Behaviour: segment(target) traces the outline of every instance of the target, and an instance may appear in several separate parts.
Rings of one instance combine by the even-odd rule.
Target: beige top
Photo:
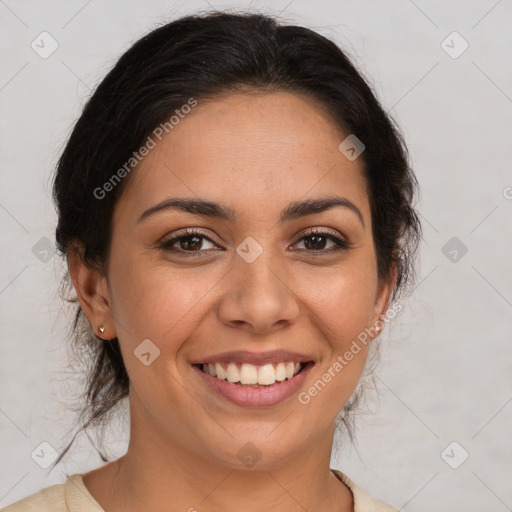
[[[51,486],[46,488],[2,509],[2,512],[105,512],[90,493],[84,484],[81,474],[73,474],[67,478],[65,483]],[[354,484],[350,479],[338,470],[332,469],[333,473],[350,488],[354,498],[354,512],[399,512],[394,508],[379,500],[374,499],[363,489]]]

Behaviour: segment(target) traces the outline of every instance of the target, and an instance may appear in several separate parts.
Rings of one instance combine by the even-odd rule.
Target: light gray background
[[[377,372],[378,393],[369,396],[372,413],[360,415],[357,450],[346,448],[332,463],[371,493],[408,512],[431,510],[500,511],[512,510],[511,372],[512,248],[510,243],[512,199],[511,152],[512,68],[510,64],[512,1],[325,1],[321,3],[285,0],[273,2],[251,2],[251,7],[278,14],[285,20],[313,28],[343,45],[374,84],[384,106],[402,125],[422,189],[419,207],[424,224],[418,285],[399,319],[383,334],[383,356]],[[102,464],[85,438],[49,476],[30,456],[42,441],[61,447],[74,419],[65,400],[77,381],[65,370],[67,322],[57,291],[62,264],[56,256],[45,262],[44,236],[53,244],[56,218],[51,201],[49,178],[69,132],[91,90],[132,42],[162,21],[211,7],[249,7],[249,2],[89,1],[0,1],[1,37],[0,103],[1,165],[0,216],[2,241],[0,287],[1,313],[1,367],[0,422],[1,435],[0,506],[5,506],[47,486],[65,481],[64,471],[83,473]],[[43,30],[49,32],[60,47],[44,60],[30,46]],[[458,59],[449,56],[440,44],[456,30],[470,46]],[[119,430],[110,436],[112,450],[119,456],[125,452],[127,437]],[[441,250],[453,236],[468,249],[467,254],[446,254]],[[440,455],[453,440],[460,444],[444,453],[454,466],[466,450],[470,458],[453,470]],[[453,54],[461,50],[463,42],[452,35],[446,42]]]

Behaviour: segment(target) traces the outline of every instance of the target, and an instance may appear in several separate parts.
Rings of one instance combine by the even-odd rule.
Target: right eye
[[[163,250],[184,255],[198,256],[212,249],[207,247],[206,251],[203,246],[204,240],[216,247],[218,247],[211,239],[199,231],[195,230],[186,229],[184,233],[185,233],[163,241],[159,244],[159,248]]]

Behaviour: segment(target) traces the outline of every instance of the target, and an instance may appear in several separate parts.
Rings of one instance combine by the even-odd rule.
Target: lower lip
[[[278,382],[270,386],[258,388],[254,387],[248,387],[228,382],[212,376],[200,370],[197,366],[193,365],[194,370],[198,373],[200,378],[212,389],[216,392],[237,405],[247,407],[253,407],[272,406],[280,403],[288,398],[297,392],[304,382],[314,363],[307,363],[297,375],[290,379]]]

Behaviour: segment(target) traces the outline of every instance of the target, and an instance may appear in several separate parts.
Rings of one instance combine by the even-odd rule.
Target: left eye
[[[343,242],[332,235],[327,233],[319,232],[315,232],[305,236],[300,239],[297,243],[303,243],[306,249],[313,249],[313,252],[322,252],[336,247],[340,248]],[[329,240],[332,244],[331,248],[325,247]]]

